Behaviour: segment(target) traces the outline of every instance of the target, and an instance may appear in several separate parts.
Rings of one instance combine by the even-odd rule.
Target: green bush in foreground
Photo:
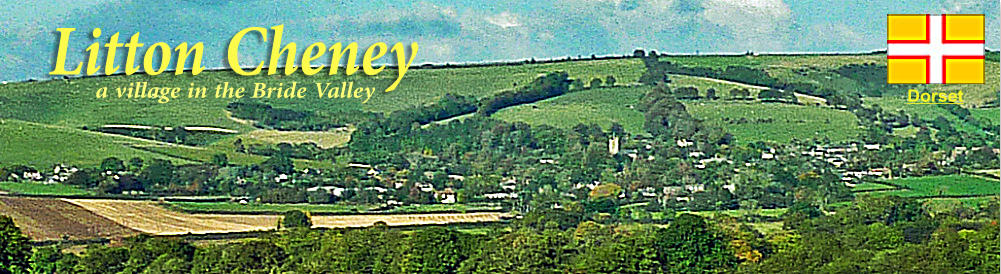
[[[12,218],[8,216],[0,216],[0,271],[7,273],[26,273],[29,268],[29,257],[31,254],[31,248],[28,242],[30,240],[21,233],[20,229],[15,225]]]
[[[286,228],[308,228],[312,226],[311,218],[304,212],[299,210],[291,210],[284,213],[282,220],[282,226]]]

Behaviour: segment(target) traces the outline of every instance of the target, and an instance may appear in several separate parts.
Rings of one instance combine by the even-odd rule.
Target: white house
[[[362,163],[350,163],[349,162],[348,167],[352,168],[371,169],[372,167],[371,165]]]
[[[276,183],[281,183],[289,181],[290,177],[286,174],[280,174],[274,178]]]
[[[690,146],[694,144],[694,142],[688,141],[684,139],[681,139],[676,142],[678,147],[686,147]]]
[[[775,155],[771,153],[765,152],[764,151],[761,155],[761,159],[766,160],[770,160],[775,159]]]
[[[489,194],[484,194],[484,198],[489,199],[514,199],[518,197],[518,193],[487,193]]]
[[[441,203],[446,204],[452,204],[456,202],[456,194],[451,188],[447,188],[442,191],[438,192],[435,196],[438,198]]]

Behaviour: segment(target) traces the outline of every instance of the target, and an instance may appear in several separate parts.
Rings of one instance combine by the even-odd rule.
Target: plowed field
[[[68,239],[119,238],[144,233],[156,235],[164,235],[222,233],[270,230],[276,227],[281,217],[277,215],[211,214],[191,214],[169,210],[152,201],[105,200],[99,199],[56,199],[0,197],[0,214],[11,216],[24,233],[36,241]],[[384,222],[391,226],[486,222],[499,221],[507,213],[486,212],[484,213],[447,213],[363,215],[312,216],[314,227],[333,228],[370,226],[378,222]]]
[[[193,214],[171,211],[160,206],[156,202],[142,201],[67,199],[66,202],[73,203],[94,213],[141,232],[158,235],[164,235],[239,232],[275,229],[281,217],[274,215],[210,214]],[[314,227],[336,228],[341,227],[360,227],[369,226],[381,221],[391,226],[486,222],[500,220],[504,213],[488,212],[486,213],[451,213],[360,215],[312,216]]]
[[[36,241],[68,239],[75,240],[101,237],[106,238],[112,238],[123,237],[138,234],[138,231],[134,230],[73,204],[61,200],[51,199],[0,197],[0,214],[11,216],[18,227],[30,238]]]

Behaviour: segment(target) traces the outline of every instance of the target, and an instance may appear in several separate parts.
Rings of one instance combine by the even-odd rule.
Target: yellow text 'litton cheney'
[[[344,75],[352,75],[360,69],[367,75],[377,75],[385,69],[385,65],[374,66],[375,62],[390,52],[394,53],[397,66],[397,76],[394,82],[386,88],[386,92],[395,90],[415,58],[419,47],[417,43],[410,43],[409,56],[403,43],[396,43],[390,48],[386,43],[378,42],[371,45],[364,52],[360,67],[355,65],[359,50],[358,44],[353,42],[344,47],[340,42],[329,46],[320,42],[314,43],[304,48],[300,55],[295,42],[282,45],[283,25],[276,25],[269,30],[261,27],[249,27],[238,32],[231,38],[226,52],[228,65],[235,73],[246,76],[260,75],[266,62],[262,61],[251,70],[240,67],[239,49],[247,34],[258,35],[263,43],[271,41],[270,54],[267,63],[267,75],[274,75],[282,68],[284,75],[290,75],[301,69],[305,75],[314,75],[327,68],[329,75],[336,75],[341,65],[341,61],[346,60]],[[189,46],[188,43],[180,43],[172,49],[165,42],[157,42],[148,47],[142,56],[142,72],[151,75],[158,75],[167,70],[172,58],[172,54],[176,51],[174,75],[183,74],[190,57],[192,63],[190,70],[192,75],[197,75],[205,69],[201,61],[204,51],[203,43],[199,42]],[[119,33],[114,33],[103,46],[103,51],[106,56],[103,69],[104,75],[110,75],[118,72],[120,68],[116,60],[116,51],[121,48],[126,49],[124,69],[126,76],[138,72],[140,68],[136,63],[137,49],[145,45],[139,42],[139,33],[133,34],[125,44],[119,42]],[[73,70],[67,70],[66,65],[69,37],[76,28],[58,28],[59,40],[54,68],[49,75],[79,75],[84,67],[84,62],[79,62]],[[102,44],[95,42],[87,47],[86,75],[94,75],[102,70],[97,58],[102,52]],[[315,66],[312,64],[330,52],[329,66]],[[101,36],[101,28],[95,28],[92,32],[92,36],[95,40]],[[282,57],[286,59],[283,67],[278,66]],[[300,62],[296,66],[297,54]]]

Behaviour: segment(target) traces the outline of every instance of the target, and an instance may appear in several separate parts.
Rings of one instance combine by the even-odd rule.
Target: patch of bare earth
[[[68,239],[72,240],[96,238],[118,238],[136,235],[138,231],[131,229],[76,205],[57,199],[0,197],[0,213],[12,217],[16,225],[30,238],[35,241],[56,240]]]
[[[65,200],[133,229],[151,234],[162,235],[221,233],[256,231],[275,229],[281,217],[277,215],[215,214],[194,214],[172,211],[160,206],[157,202],[112,200],[70,199]],[[438,213],[414,214],[356,215],[312,216],[314,227],[333,228],[370,226],[381,221],[391,226],[488,222],[499,221],[507,213],[489,212],[481,213]]]

